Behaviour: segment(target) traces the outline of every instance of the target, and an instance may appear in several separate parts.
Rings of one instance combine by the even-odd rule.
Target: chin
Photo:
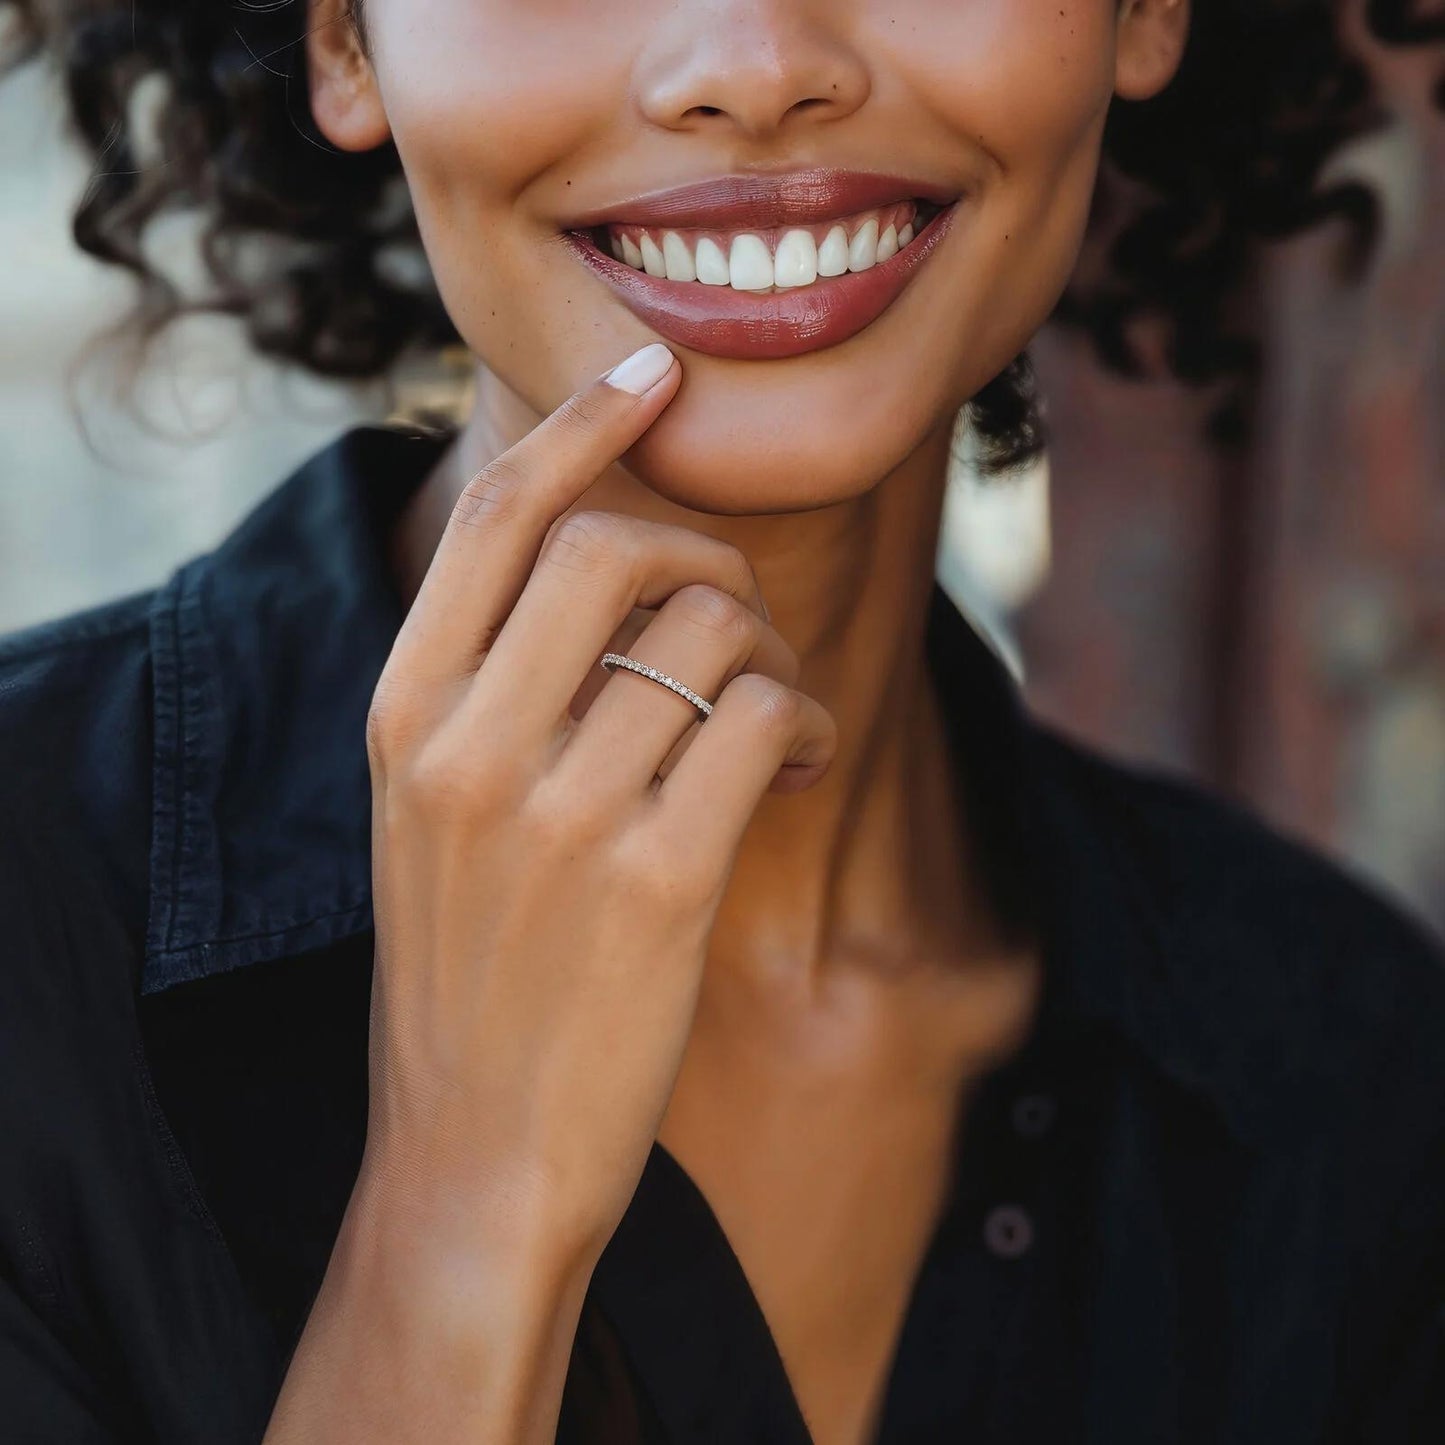
[[[899,374],[891,386],[877,387],[870,367],[862,376],[841,367],[832,378],[809,376],[810,366],[790,375],[794,363],[769,363],[751,374],[731,362],[719,376],[715,360],[684,357],[684,382],[674,400],[622,461],[629,473],[666,500],[695,511],[720,515],[765,515],[818,509],[855,499],[879,484],[943,426],[951,433],[957,407],[946,398],[925,399],[911,376]]]

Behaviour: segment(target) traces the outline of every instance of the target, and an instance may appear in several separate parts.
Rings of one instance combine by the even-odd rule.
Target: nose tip
[[[652,123],[674,130],[732,131],[750,139],[765,139],[798,122],[840,119],[860,107],[869,93],[869,73],[860,56],[840,38],[798,20],[760,20],[754,8],[752,23],[728,26],[726,33],[698,33],[695,19],[684,46],[660,48],[644,60],[638,91],[642,111]]]

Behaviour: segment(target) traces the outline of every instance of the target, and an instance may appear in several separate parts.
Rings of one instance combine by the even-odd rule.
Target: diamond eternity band
[[[610,673],[620,666],[659,683],[680,695],[698,709],[705,719],[712,711],[712,704],[701,697],[675,678],[623,654],[609,652],[602,655],[600,662]]]

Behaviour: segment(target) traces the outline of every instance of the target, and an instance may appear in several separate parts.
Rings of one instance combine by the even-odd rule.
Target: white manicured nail
[[[646,393],[667,375],[674,361],[673,353],[663,343],[651,343],[636,352],[612,369],[605,378],[608,384],[620,390],[639,396]]]

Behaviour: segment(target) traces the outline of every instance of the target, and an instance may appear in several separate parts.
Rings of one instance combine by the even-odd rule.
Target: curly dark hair
[[[187,4],[169,0],[15,0],[30,50],[46,48],[57,58],[79,136],[97,159],[92,179],[73,216],[73,237],[91,255],[129,269],[140,283],[135,329],[146,339],[184,311],[213,310],[240,316],[256,349],[327,375],[360,378],[383,374],[404,351],[458,342],[425,266],[397,264],[421,246],[393,145],[362,154],[340,152],[317,132],[306,101],[305,0]],[[1180,73],[1163,93],[1147,102],[1116,102],[1108,116],[1093,225],[1109,232],[1102,264],[1073,280],[1056,318],[1086,331],[1106,365],[1130,375],[1147,370],[1136,337],[1140,324],[1162,330],[1164,362],[1181,381],[1219,386],[1212,433],[1223,444],[1243,435],[1259,345],[1236,302],[1256,245],[1335,217],[1346,220],[1357,265],[1372,247],[1376,199],[1356,182],[1319,189],[1320,169],[1338,148],[1387,120],[1364,65],[1343,46],[1336,0],[1198,0]],[[983,471],[1003,473],[1033,460],[1046,440],[1026,352],[974,396],[969,406]],[[141,242],[152,219],[178,207],[203,213],[202,253],[215,293],[186,299],[148,263]],[[1445,17],[1422,12],[1426,0],[1367,0],[1368,25],[1376,36],[1395,45],[1445,38]],[[137,116],[139,87],[164,81],[148,127]],[[353,0],[351,19],[365,35],[360,0]]]

